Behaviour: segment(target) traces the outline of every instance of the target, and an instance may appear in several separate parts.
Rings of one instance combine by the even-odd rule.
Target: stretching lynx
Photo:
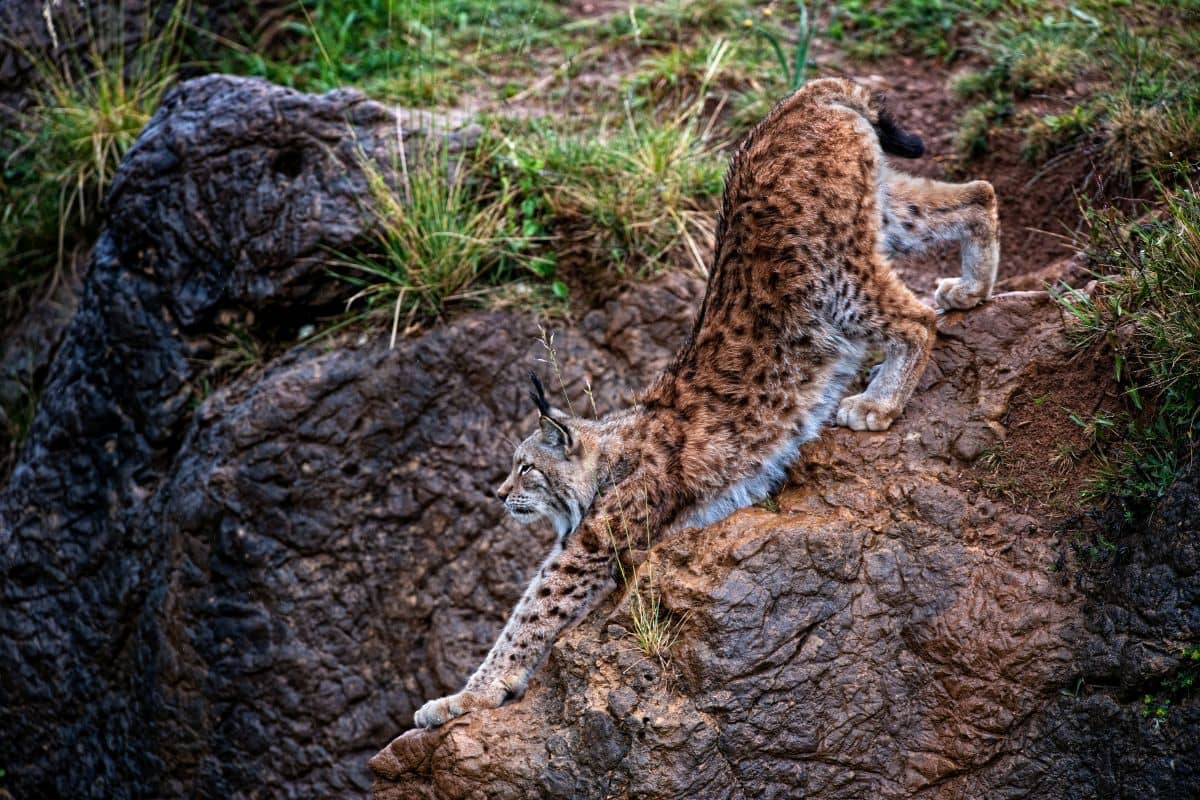
[[[783,101],[743,140],[729,167],[708,287],[690,336],[672,363],[632,407],[597,420],[576,419],[550,406],[536,377],[534,399],[540,413],[540,430],[516,447],[512,472],[497,491],[514,518],[526,523],[545,516],[557,528],[558,541],[510,616],[498,642],[460,693],[426,703],[415,715],[416,726],[431,727],[474,709],[492,708],[521,693],[557,634],[611,591],[612,532],[627,529],[661,535],[673,529],[716,521],[762,497],[782,481],[801,444],[814,437],[829,417],[854,430],[885,430],[900,414],[925,369],[935,334],[935,315],[892,274],[889,257],[921,252],[937,241],[961,241],[962,277],[941,279],[934,298],[940,308],[968,309],[990,297],[998,262],[998,218],[993,187],[983,180],[955,186],[891,171],[882,153],[915,158],[924,152],[919,139],[896,128],[878,98],[850,80],[826,79],[812,82]],[[868,347],[882,349],[885,357],[862,393],[839,399]]]

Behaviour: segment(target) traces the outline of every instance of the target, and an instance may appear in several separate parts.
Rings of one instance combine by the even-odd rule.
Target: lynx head
[[[550,406],[546,399],[543,385],[536,375],[530,373],[534,388],[530,395],[539,412],[539,429],[515,449],[512,471],[496,492],[514,518],[527,524],[542,516],[552,522],[560,538],[574,530],[579,524],[595,497],[598,481],[599,445],[593,423],[570,416]]]

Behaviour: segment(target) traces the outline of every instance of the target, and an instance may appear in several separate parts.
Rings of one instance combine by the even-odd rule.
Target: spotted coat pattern
[[[712,522],[762,497],[781,483],[800,446],[828,421],[857,430],[885,430],[899,416],[926,366],[935,334],[935,311],[918,300],[893,273],[889,260],[922,252],[940,241],[961,243],[962,275],[939,281],[934,303],[943,308],[969,309],[990,297],[999,258],[995,192],[988,182],[945,184],[893,171],[883,153],[889,142],[920,142],[895,128],[880,99],[850,80],[816,80],[781,102],[739,145],[729,168],[708,285],[692,331],[674,360],[632,407],[598,420],[577,419],[549,406],[539,385],[534,395],[541,414],[540,430],[516,448],[512,473],[497,492],[520,521],[548,518],[559,533],[557,542],[511,615],[497,643],[460,693],[428,702],[414,715],[417,726],[435,726],[470,710],[494,707],[522,692],[556,635],[613,590],[612,558],[631,542],[653,541],[676,527]],[[885,354],[862,394],[841,397],[868,349]]]

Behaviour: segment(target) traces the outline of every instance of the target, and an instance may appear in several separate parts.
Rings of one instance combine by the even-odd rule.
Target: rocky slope
[[[864,434],[832,429],[805,450],[776,512],[751,508],[707,529],[683,532],[653,549],[646,564],[681,632],[668,663],[645,657],[631,637],[627,597],[597,612],[560,641],[523,701],[495,711],[470,715],[436,731],[406,733],[375,757],[376,798],[629,797],[779,798],[1188,797],[1200,786],[1200,715],[1195,707],[1176,709],[1169,732],[1140,719],[1140,694],[1090,684],[1135,679],[1145,684],[1171,667],[1170,643],[1196,637],[1196,474],[1168,502],[1175,519],[1139,541],[1146,563],[1121,565],[1117,580],[1129,595],[1100,607],[1055,567],[1065,546],[1048,513],[996,497],[970,463],[1002,442],[1015,450],[1038,424],[1021,416],[1013,399],[1048,374],[1059,384],[1038,405],[1040,414],[1060,413],[1063,398],[1099,400],[1103,382],[1078,389],[1089,365],[1071,364],[1060,315],[1043,291],[1002,294],[982,309],[941,319],[935,359],[903,417],[887,434]],[[1054,441],[1037,441],[1048,461]]]
[[[347,797],[370,791],[369,756],[409,724],[419,702],[455,689],[483,655],[549,540],[549,532],[516,527],[490,493],[506,472],[511,441],[532,425],[523,376],[546,357],[534,317],[514,312],[475,313],[388,350],[384,341],[292,348],[210,393],[200,380],[232,320],[289,337],[343,289],[324,270],[327,249],[348,249],[364,237],[362,153],[386,166],[395,148],[396,114],[349,91],[314,98],[254,81],[214,77],[185,83],[173,92],[122,166],[76,315],[49,369],[49,385],[0,505],[0,782],[15,797]],[[1070,494],[1047,462],[1072,431],[1059,406],[1092,407],[1105,392],[1096,365],[1070,358],[1057,312],[1042,292],[1017,292],[969,314],[944,317],[935,360],[905,416],[884,435],[830,430],[806,449],[776,512],[756,508],[661,543],[642,562],[681,628],[668,663],[646,659],[631,641],[625,601],[617,596],[563,638],[521,702],[394,742],[374,758],[377,797],[1093,797],[1185,797],[1199,790],[1200,712],[1186,701],[1159,727],[1141,718],[1141,697],[1177,669],[1177,644],[1198,638],[1197,471],[1167,497],[1150,533],[1121,539],[1119,560],[1082,572],[1069,557],[1053,497]],[[554,338],[568,393],[579,410],[589,383],[602,410],[615,407],[665,363],[684,332],[702,286],[681,274],[622,291]],[[472,136],[402,120],[406,147],[422,135],[448,136],[454,149]]]

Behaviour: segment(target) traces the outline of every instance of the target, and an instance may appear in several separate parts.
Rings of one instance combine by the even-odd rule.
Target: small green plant
[[[780,514],[781,508],[777,496],[768,495],[755,503],[755,507],[761,508],[773,514]]]
[[[785,55],[783,39],[780,32],[771,26],[757,24],[749,17],[744,21],[753,31],[767,41],[776,58],[780,72],[789,91],[795,91],[804,84],[812,44],[818,30],[818,22],[823,4],[817,0],[813,2],[811,12],[807,0],[796,0],[797,16],[797,26],[790,59]],[[769,7],[762,12],[769,17],[772,11]]]
[[[534,150],[517,149],[510,140],[501,140],[496,147],[492,166],[493,176],[499,183],[501,196],[512,197],[506,210],[508,235],[505,241],[511,252],[510,261],[519,262],[523,259],[525,266],[539,277],[551,282],[551,290],[556,298],[565,299],[569,291],[567,285],[556,277],[557,253],[551,248],[543,246],[552,240],[550,209],[542,190],[541,178],[545,170],[545,159]]]
[[[1060,150],[1074,146],[1078,142],[1090,136],[1096,121],[1096,109],[1089,105],[1077,105],[1070,110],[1059,114],[1042,115],[1026,126],[1023,154],[1029,161],[1040,161]]]
[[[1087,489],[1090,497],[1113,496],[1130,501],[1149,502],[1160,496],[1174,479],[1200,427],[1200,200],[1192,189],[1162,190],[1165,218],[1147,223],[1133,223],[1111,212],[1091,214],[1094,258],[1099,261],[1102,278],[1093,292],[1064,288],[1055,297],[1073,321],[1072,334],[1079,348],[1106,347],[1113,355],[1114,377],[1125,398],[1125,410],[1118,416],[1108,414],[1072,415],[1072,419],[1090,436],[1102,466]]]
[[[1144,694],[1143,701],[1142,716],[1152,721],[1156,730],[1168,719],[1173,701],[1179,701],[1191,694],[1200,676],[1200,646],[1187,645],[1180,648],[1180,662],[1172,674],[1162,680],[1156,692]]]

